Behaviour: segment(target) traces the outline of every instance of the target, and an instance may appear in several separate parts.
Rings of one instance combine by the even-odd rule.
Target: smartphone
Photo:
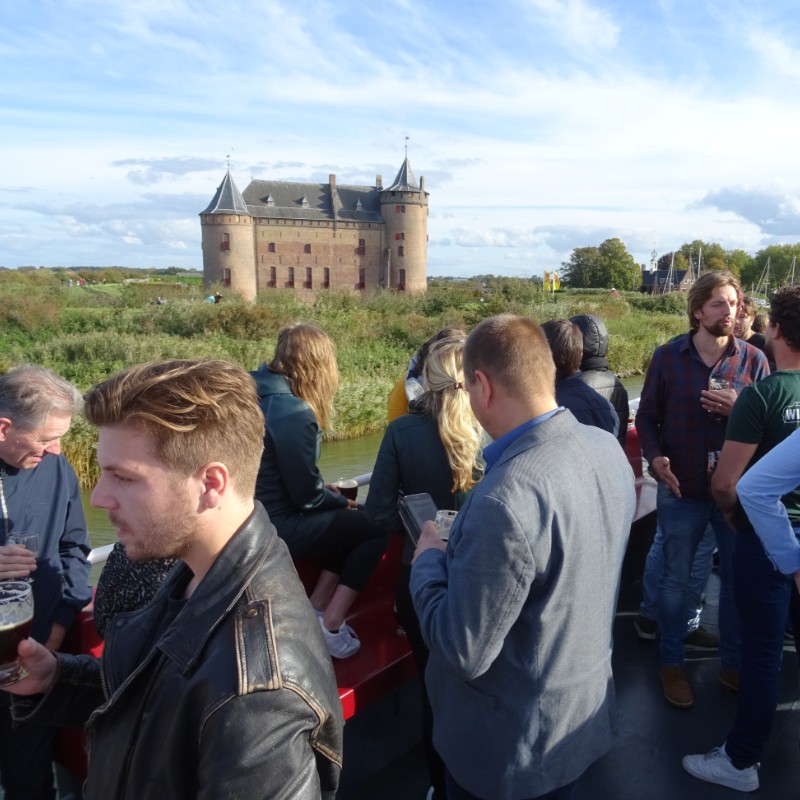
[[[414,494],[402,496],[398,501],[398,510],[405,529],[415,547],[425,522],[429,520],[434,521],[436,517],[438,509],[429,493]]]

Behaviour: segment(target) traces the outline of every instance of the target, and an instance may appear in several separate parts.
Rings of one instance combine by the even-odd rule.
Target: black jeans
[[[55,748],[56,728],[32,723],[14,723],[11,718],[10,705],[7,697],[0,698],[0,776],[5,794],[5,800],[54,800],[55,794],[52,764]]]
[[[395,600],[396,617],[404,630],[415,660],[421,685],[423,742],[429,775],[434,791],[433,800],[447,800],[444,763],[433,745],[432,737],[433,727],[433,714],[424,679],[424,675],[429,655],[429,651],[422,637],[418,618],[412,602],[409,586],[411,565],[402,564],[398,573]]]

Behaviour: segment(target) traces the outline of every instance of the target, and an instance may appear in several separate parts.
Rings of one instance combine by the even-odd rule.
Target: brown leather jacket
[[[168,577],[151,604],[141,611],[119,614],[109,626],[103,661],[86,656],[60,656],[57,682],[43,698],[35,698],[33,711],[25,698],[15,698],[15,716],[60,725],[86,725],[90,769],[83,796],[89,800],[159,798],[310,800],[334,798],[339,780],[342,750],[342,714],[334,672],[319,626],[289,556],[262,506],[257,502],[255,512],[231,540],[194,593],[164,630],[164,621],[175,609],[175,599],[189,574],[182,563]]]

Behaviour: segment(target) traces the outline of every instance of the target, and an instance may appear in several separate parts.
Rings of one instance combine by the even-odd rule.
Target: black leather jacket
[[[103,661],[86,656],[60,656],[56,683],[29,715],[23,698],[15,698],[15,717],[28,717],[58,725],[81,725],[88,719],[89,774],[84,793],[86,800],[127,800],[228,799],[313,800],[335,798],[341,765],[343,717],[332,666],[319,626],[286,549],[259,503],[254,513],[230,541],[188,601],[181,607],[177,599],[191,574],[182,563],[168,577],[151,604],[141,611],[121,614],[110,624]],[[164,621],[179,608],[172,623]]]
[[[584,314],[574,316],[569,320],[580,328],[583,336],[583,353],[580,368],[580,379],[612,403],[619,418],[618,440],[624,449],[626,439],[629,414],[629,400],[627,391],[618,377],[610,370],[607,357],[609,339],[607,329],[603,321],[595,315]]]
[[[314,413],[306,402],[292,393],[288,382],[284,376],[270,371],[263,363],[258,370],[250,373],[256,384],[260,406],[265,418],[264,449],[255,488],[255,497],[263,504],[281,536],[295,547],[298,535],[313,541],[330,526],[332,516],[323,512],[347,508],[347,498],[326,488],[317,464],[320,456],[321,432]]]

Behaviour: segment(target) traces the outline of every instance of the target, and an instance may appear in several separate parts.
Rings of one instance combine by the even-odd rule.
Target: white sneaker
[[[683,758],[682,763],[684,769],[691,775],[699,779],[724,786],[742,792],[751,792],[759,788],[759,783],[757,771],[759,764],[742,769],[738,769],[734,767],[723,745],[706,754],[688,755]]]
[[[343,659],[351,656],[358,652],[360,648],[360,642],[354,631],[347,624],[342,624],[338,632],[331,632],[325,626],[320,615],[319,620],[329,652],[333,658]]]

